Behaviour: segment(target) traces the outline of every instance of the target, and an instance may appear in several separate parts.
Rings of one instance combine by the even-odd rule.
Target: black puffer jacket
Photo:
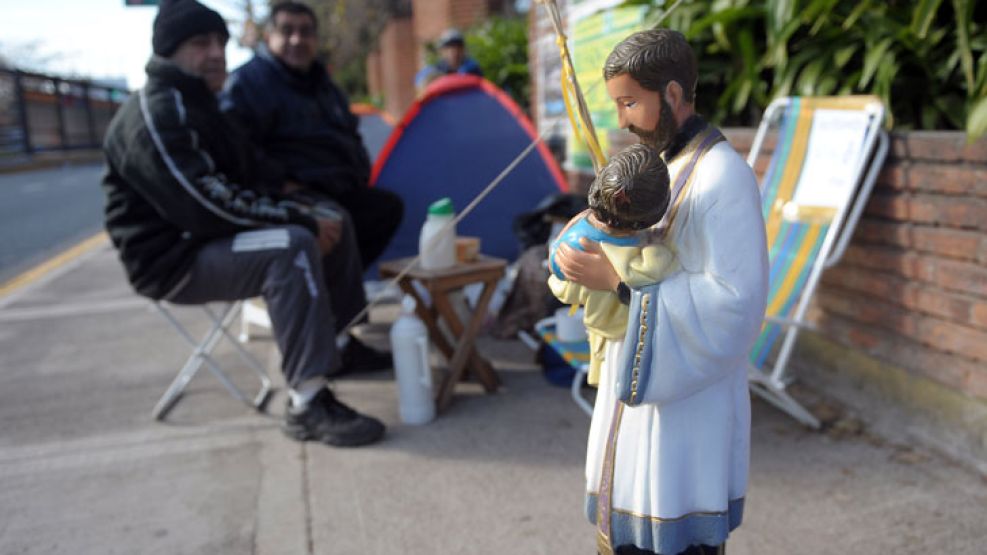
[[[166,60],[154,57],[147,66],[148,80],[144,88],[132,95],[116,114],[108,130],[104,145],[107,167],[102,186],[106,195],[105,224],[134,288],[141,294],[154,299],[165,298],[179,287],[191,264],[197,248],[206,240],[228,236],[250,228],[297,223],[317,232],[316,222],[299,208],[279,197],[259,194],[255,190],[253,162],[247,139],[229,124],[219,110],[217,100],[202,80],[188,75]]]
[[[270,160],[264,169],[279,168],[279,173],[268,174],[269,179],[279,181],[291,179],[332,196],[359,187],[367,186],[370,174],[369,156],[358,132],[358,118],[351,113],[346,96],[331,80],[324,68],[316,62],[305,75],[293,71],[275,58],[262,43],[253,59],[230,74],[221,97],[221,110],[235,116],[249,132],[252,140]]]

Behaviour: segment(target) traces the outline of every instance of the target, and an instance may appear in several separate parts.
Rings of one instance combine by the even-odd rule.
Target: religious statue
[[[766,242],[758,188],[752,170],[716,129],[694,112],[697,72],[696,57],[682,34],[665,28],[637,32],[616,45],[605,62],[603,75],[620,123],[661,154],[671,178],[668,207],[651,233],[676,260],[654,284],[631,284],[606,241],[582,240],[578,249],[561,243],[552,257],[567,282],[611,298],[610,305],[626,300],[627,317],[624,337],[604,339],[598,391],[589,435],[587,455],[587,516],[596,526],[599,553],[656,553],[665,555],[722,553],[728,534],[741,523],[747,487],[750,437],[750,400],[747,381],[747,354],[762,324],[768,281]],[[643,214],[656,207],[641,206],[634,210]]]

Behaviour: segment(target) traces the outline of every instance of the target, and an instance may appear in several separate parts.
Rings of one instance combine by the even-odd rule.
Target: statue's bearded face
[[[607,92],[616,105],[619,126],[630,131],[638,136],[642,143],[648,144],[660,151],[665,149],[677,131],[677,125],[670,105],[664,100],[659,92],[646,89],[628,74],[620,74],[606,81]]]

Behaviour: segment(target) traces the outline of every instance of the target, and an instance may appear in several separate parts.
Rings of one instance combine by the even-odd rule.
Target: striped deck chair
[[[779,98],[769,106],[756,135],[747,162],[754,167],[770,127],[777,138],[775,148],[760,188],[769,249],[770,285],[765,322],[750,354],[750,385],[753,392],[808,426],[818,429],[820,421],[785,391],[789,383],[788,364],[800,329],[806,327],[805,316],[823,270],[835,264],[842,257],[887,154],[888,138],[882,128],[884,107],[878,98],[869,96],[796,98]]]
[[[575,374],[570,386],[570,390],[573,400],[587,415],[592,415],[593,407],[581,394],[581,388],[587,375],[590,363],[590,350],[588,341],[564,342],[558,340],[555,330],[554,318],[550,317],[538,322],[535,326],[536,333],[570,365],[576,370]]]

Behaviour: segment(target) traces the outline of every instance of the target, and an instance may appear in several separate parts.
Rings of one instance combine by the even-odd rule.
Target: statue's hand
[[[580,243],[584,250],[580,251],[564,244],[560,245],[556,254],[556,261],[568,280],[590,289],[605,291],[615,291],[620,279],[609,260],[603,252],[599,244],[584,238]]]

